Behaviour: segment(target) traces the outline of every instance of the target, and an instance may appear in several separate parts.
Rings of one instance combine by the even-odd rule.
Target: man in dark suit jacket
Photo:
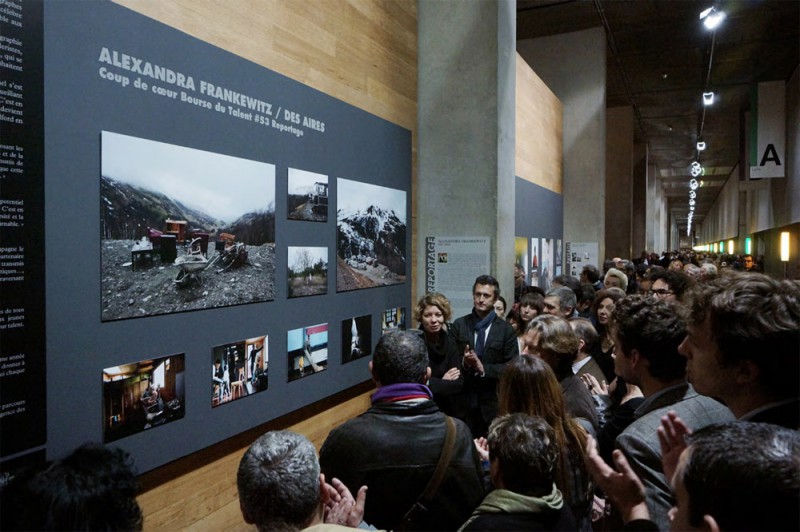
[[[605,376],[601,368],[591,355],[594,351],[599,341],[599,337],[597,332],[590,320],[583,318],[575,318],[570,321],[570,325],[577,335],[579,340],[579,347],[576,359],[572,366],[573,372],[578,376],[585,373],[592,375],[600,384],[605,380]]]
[[[731,421],[735,418],[728,408],[711,398],[698,395],[686,381],[686,360],[678,352],[678,347],[685,336],[685,327],[672,303],[636,295],[621,300],[616,304],[613,314],[612,334],[615,347],[615,372],[627,382],[639,386],[645,398],[634,414],[635,419],[616,439],[615,446],[623,452],[644,485],[651,518],[662,531],[671,528],[668,513],[675,501],[670,491],[670,479],[666,478],[662,466],[662,453],[657,431],[663,417],[670,411],[675,411],[691,431],[711,424]]]
[[[718,397],[726,403],[739,420],[772,423],[796,430],[800,427],[800,319],[800,285],[796,281],[778,280],[754,272],[731,272],[696,286],[688,295],[691,312],[686,338],[678,350],[686,357],[689,380],[700,394]]]
[[[507,322],[495,314],[493,306],[500,294],[499,282],[493,277],[486,274],[476,278],[473,288],[473,312],[459,318],[452,325],[453,332],[464,353],[463,363],[466,395],[469,402],[467,418],[467,423],[475,437],[480,437],[486,434],[489,424],[497,413],[497,383],[506,364],[520,353],[515,331]]]

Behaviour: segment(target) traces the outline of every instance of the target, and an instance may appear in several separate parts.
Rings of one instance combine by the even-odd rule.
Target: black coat
[[[465,386],[468,393],[474,395],[480,408],[482,418],[487,425],[496,416],[498,407],[497,386],[501,375],[507,363],[519,355],[519,346],[516,334],[512,326],[498,316],[492,322],[486,341],[484,353],[481,360],[485,373],[482,377],[465,370]],[[472,313],[457,319],[453,324],[452,331],[462,353],[467,345],[474,350],[475,326],[478,320]]]
[[[433,474],[442,450],[446,433],[446,417],[430,399],[420,403],[390,402],[375,404],[364,413],[333,430],[320,450],[320,465],[327,479],[337,477],[354,493],[363,485],[367,485],[369,489],[364,520],[380,529],[398,529],[404,515],[422,493]],[[454,450],[445,476],[425,514],[416,525],[423,530],[454,530],[464,523],[484,497],[482,468],[469,430],[463,422],[454,419],[457,431]]]
[[[456,341],[451,334],[443,330],[439,332],[437,343],[431,342],[424,336],[429,358],[429,363],[431,370],[431,377],[429,381],[429,386],[434,395],[434,400],[442,411],[448,415],[464,420],[468,406],[468,400],[464,391],[464,375],[462,362],[463,354],[460,350]],[[441,377],[449,370],[454,367],[461,370],[461,376],[455,380],[445,380]]]

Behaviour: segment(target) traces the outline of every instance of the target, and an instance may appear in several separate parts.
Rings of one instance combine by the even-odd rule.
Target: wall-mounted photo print
[[[103,131],[101,173],[101,279],[102,321],[139,317],[274,300],[275,165],[124,135]]]
[[[546,291],[552,287],[552,280],[554,276],[554,239],[542,239],[542,272],[541,276],[542,282],[541,287]]]
[[[528,278],[529,267],[530,265],[528,262],[528,245],[527,247],[528,239],[525,237],[515,237],[515,264],[521,265],[524,275],[523,282]],[[516,278],[515,280],[515,287],[516,285]]]
[[[406,315],[404,307],[397,307],[384,310],[382,314],[382,324],[381,326],[382,334],[392,330],[406,330]]]
[[[371,332],[371,315],[365,315],[363,316],[350,318],[342,321],[342,364],[371,355],[371,347],[372,343]]]
[[[287,336],[288,366],[288,382],[292,381],[318,373],[327,369],[328,357],[328,324],[325,323],[288,331]]]
[[[211,402],[213,407],[268,389],[268,336],[261,336],[246,340],[215,346],[212,353],[212,397]]]
[[[287,277],[288,289],[288,297],[291,298],[327,294],[328,281],[328,247],[295,247],[289,246],[287,256],[288,273]]]
[[[557,238],[555,248],[555,263],[557,267],[561,267],[563,263],[562,244],[562,240]]]
[[[327,222],[328,216],[328,176],[298,169],[288,168],[288,180],[287,197],[288,202],[287,219],[294,220],[320,222]]]
[[[103,424],[104,442],[109,442],[183,418],[185,413],[185,402],[184,353],[154,359],[143,360],[138,362],[103,369]]]
[[[539,238],[531,238],[531,257],[530,280],[530,286],[540,286],[539,280],[540,268],[540,261],[541,259],[539,247]]]
[[[406,278],[406,195],[404,191],[338,178],[337,186],[337,292],[404,283]]]

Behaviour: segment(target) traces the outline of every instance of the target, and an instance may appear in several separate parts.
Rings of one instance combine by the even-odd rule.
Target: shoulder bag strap
[[[446,436],[442,452],[433,475],[420,498],[427,503],[431,501],[445,475],[452,456],[455,444],[456,428],[455,424],[450,416],[446,416]]]
[[[425,489],[411,508],[406,513],[403,519],[401,529],[405,529],[409,524],[413,522],[415,515],[419,512],[423,512],[427,511],[426,505],[430,503],[444,477],[451,458],[455,444],[456,430],[455,424],[450,416],[446,416],[446,435],[444,445],[438,462],[435,470]]]

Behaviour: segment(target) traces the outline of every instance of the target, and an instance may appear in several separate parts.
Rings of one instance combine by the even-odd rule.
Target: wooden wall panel
[[[563,114],[561,102],[536,74],[518,53],[516,59],[516,176],[560,194],[563,187],[563,167],[562,156],[563,134]]]
[[[161,476],[168,478],[164,481],[141,493],[138,499],[144,515],[144,531],[179,530],[254,530],[243,522],[239,506],[236,479],[237,468],[242,455],[253,440],[267,430],[285,429],[306,435],[319,450],[330,430],[343,422],[360,414],[369,407],[372,389],[293,423],[277,422],[249,432],[228,443],[236,450],[221,453],[213,448],[199,452],[183,460],[183,463],[164,467],[175,471],[147,473],[144,477],[143,485]]]
[[[412,192],[416,178],[417,51],[416,0],[115,0],[117,3],[403,127],[412,131]],[[144,491],[139,498],[145,517],[144,530],[253,530],[241,520],[235,482],[236,471],[241,455],[258,434],[254,432],[240,436],[143,476]],[[318,448],[332,428],[368,408],[370,391],[351,398],[346,398],[307,418],[268,428],[286,428],[307,435]],[[412,249],[408,272],[414,272],[416,250]],[[416,211],[412,193],[412,233],[415,227]]]
[[[417,55],[416,2],[411,0],[171,0],[167,2],[154,0],[115,0],[120,4],[189,34],[413,131],[416,131]]]

